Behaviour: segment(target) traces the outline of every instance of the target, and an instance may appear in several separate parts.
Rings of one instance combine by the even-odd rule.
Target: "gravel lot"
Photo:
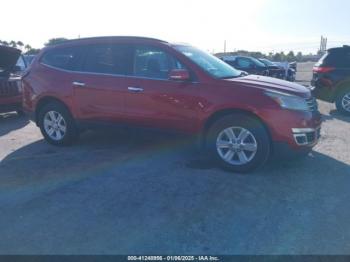
[[[66,148],[57,148],[47,144],[34,124],[14,114],[4,114],[0,116],[0,254],[202,254],[350,254],[350,210],[347,205],[350,201],[350,135],[350,119],[337,114],[331,104],[319,102],[324,119],[321,141],[307,158],[276,163],[270,162],[260,170],[248,175],[238,175],[223,171],[217,168],[189,147],[184,139],[172,136],[111,131],[107,133],[99,131],[85,133],[77,145]]]

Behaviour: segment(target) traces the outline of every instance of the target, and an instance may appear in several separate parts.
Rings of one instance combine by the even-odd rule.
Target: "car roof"
[[[53,45],[48,47],[55,47],[64,45],[77,44],[81,43],[98,42],[119,40],[128,41],[145,41],[149,42],[168,43],[168,42],[159,39],[147,37],[133,36],[101,36],[99,37],[91,37],[74,39],[66,40],[59,43]]]
[[[219,57],[224,60],[230,61],[231,60],[235,60],[237,58],[244,58],[251,59],[254,57],[239,55],[231,55],[225,56],[226,55]]]
[[[350,47],[349,45],[345,45],[341,47],[339,47],[331,48],[326,51],[331,52],[343,51],[345,50],[350,51]]]

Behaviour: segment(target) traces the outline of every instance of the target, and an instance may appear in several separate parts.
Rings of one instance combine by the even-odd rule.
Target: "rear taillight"
[[[314,67],[313,70],[314,73],[328,73],[335,70],[335,68],[333,67]]]

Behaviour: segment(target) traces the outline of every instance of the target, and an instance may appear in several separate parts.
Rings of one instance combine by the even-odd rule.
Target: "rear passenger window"
[[[81,51],[81,49],[77,47],[71,47],[69,48],[59,48],[50,50],[45,53],[41,61],[44,64],[62,69],[76,71],[74,70],[78,70],[78,62],[80,57]]]
[[[126,45],[96,45],[87,47],[87,54],[85,62],[82,70],[86,72],[107,74],[126,75],[130,73],[132,69],[131,48]]]
[[[343,67],[350,67],[350,55],[349,53],[344,51],[345,50],[338,50],[340,51],[335,51],[329,52],[322,58],[321,59],[319,64],[321,64],[325,66]]]

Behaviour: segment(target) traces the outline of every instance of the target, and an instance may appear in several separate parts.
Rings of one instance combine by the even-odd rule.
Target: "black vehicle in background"
[[[220,58],[222,60],[236,69],[247,72],[247,73],[251,74],[267,76],[269,75],[268,67],[263,63],[256,59],[251,57],[241,56],[224,56]]]
[[[313,69],[313,77],[311,84],[314,93],[317,98],[330,102],[335,102],[338,111],[345,114],[350,115],[350,45],[341,47],[329,49],[325,55],[315,65]]]
[[[264,59],[258,59],[267,66],[269,71],[269,76],[272,77],[286,80],[292,82],[296,81],[295,80],[296,72],[296,63],[291,63],[273,62],[267,59],[263,58]]]
[[[263,63],[267,67],[269,72],[269,76],[276,78],[283,79],[287,78],[286,77],[285,69],[283,67],[279,66],[276,64],[267,59],[259,59],[259,61]]]

